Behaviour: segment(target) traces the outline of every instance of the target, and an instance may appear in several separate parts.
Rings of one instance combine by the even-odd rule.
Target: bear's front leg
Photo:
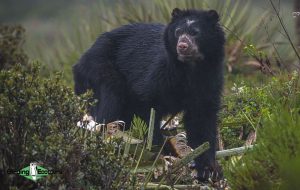
[[[186,130],[189,145],[194,149],[196,148],[205,142],[209,142],[210,146],[209,150],[208,150],[197,158],[195,160],[196,165],[196,169],[198,173],[198,179],[202,181],[207,181],[208,178],[211,178],[212,180],[216,180],[222,177],[222,173],[220,168],[217,163],[215,157],[216,153],[217,129],[217,118],[218,106],[214,103],[207,101],[202,102],[197,104],[198,103],[191,104],[189,108],[186,111],[184,117],[184,122]]]

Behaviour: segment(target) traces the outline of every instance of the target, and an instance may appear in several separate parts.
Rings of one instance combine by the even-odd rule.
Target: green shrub
[[[267,98],[262,102],[257,102],[261,105],[268,105],[268,114],[262,114],[260,126],[256,128],[257,136],[257,142],[254,149],[248,152],[240,159],[232,162],[228,162],[225,171],[231,187],[234,189],[296,189],[300,184],[296,176],[299,176],[300,172],[300,114],[299,116],[300,103],[299,76],[296,72],[287,77],[283,77],[274,78],[270,84],[260,88],[264,91]],[[258,98],[261,95],[257,94]]]
[[[58,187],[62,186],[75,188],[78,187],[99,187],[110,189],[125,187],[128,183],[129,174],[121,162],[119,157],[113,154],[116,148],[109,143],[103,143],[101,134],[91,132],[75,127],[76,122],[80,120],[84,114],[89,103],[90,94],[81,97],[75,96],[72,89],[63,85],[60,74],[53,78],[45,79],[39,77],[39,66],[35,64],[27,69],[23,69],[19,66],[14,67],[10,70],[0,72],[0,142],[1,146],[0,157],[1,157],[0,168],[4,175],[0,180],[2,186],[30,187],[36,187],[37,183],[31,183],[26,179],[16,175],[10,176],[5,174],[7,169],[22,169],[30,163],[34,161],[40,163],[42,167],[58,169],[63,171],[62,175],[53,175],[44,179],[39,180],[41,186]]]
[[[298,89],[299,77],[298,73],[295,72],[291,74],[281,74],[268,80],[263,84],[259,86],[257,82],[251,85],[243,82],[239,84],[234,83],[228,94],[224,95],[223,104],[223,108],[220,113],[220,131],[225,148],[231,148],[241,146],[244,144],[247,137],[251,131],[253,132],[262,126],[262,120],[271,118],[274,109],[279,109],[273,106],[281,107],[279,105],[287,107],[292,112],[297,112],[298,107],[294,106],[300,102],[296,95],[299,91]]]
[[[220,131],[225,148],[232,148],[236,147],[243,146],[247,137],[251,131],[256,131],[257,127],[259,127],[261,119],[268,116],[270,113],[270,102],[268,101],[269,95],[267,90],[263,87],[252,87],[243,83],[239,85],[235,83],[231,89],[231,93],[224,96],[224,105],[222,110],[220,114]]]
[[[20,26],[0,25],[0,70],[4,69],[8,69],[17,64],[27,64],[28,58],[26,54],[24,52],[22,48],[24,41],[24,36],[25,32],[24,28]]]
[[[0,165],[0,183],[1,189],[29,189],[33,188],[62,189],[126,189],[131,183],[131,177],[127,165],[126,158],[121,159],[120,154],[113,154],[118,150],[119,152],[120,143],[113,141],[108,143],[104,143],[102,134],[95,132],[91,132],[83,128],[76,127],[76,123],[81,120],[82,116],[87,112],[87,107],[93,103],[91,92],[81,96],[76,96],[71,88],[65,85],[60,74],[56,74],[54,77],[44,78],[40,76],[40,63],[29,64],[23,53],[12,53],[15,52],[22,52],[17,45],[13,52],[5,54],[5,60],[5,69],[0,70]],[[62,174],[50,175],[40,179],[35,183],[16,174],[7,174],[8,169],[19,170],[27,166],[32,162],[36,162],[47,169],[61,170]],[[0,49],[9,50],[11,44],[7,44]]]
[[[296,188],[283,188],[286,187],[299,187],[300,183],[294,178],[300,174],[300,128],[299,130],[300,122],[300,116],[293,117],[285,110],[280,110],[275,114],[270,121],[264,123],[264,127],[259,130],[259,138],[254,150],[245,155],[240,160],[229,166],[227,173],[227,177],[229,178],[230,184],[233,189],[298,189]]]

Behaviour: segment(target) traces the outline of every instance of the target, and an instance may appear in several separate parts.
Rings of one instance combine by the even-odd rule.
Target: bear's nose
[[[180,50],[184,50],[183,51],[187,49],[188,48],[188,44],[183,42],[180,42],[178,45],[178,49]]]

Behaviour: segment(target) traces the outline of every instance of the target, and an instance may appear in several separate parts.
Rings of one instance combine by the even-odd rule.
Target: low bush
[[[71,88],[65,85],[60,74],[54,76],[46,79],[40,76],[40,64],[36,63],[30,64],[27,59],[23,59],[23,54],[5,54],[3,65],[9,65],[0,71],[0,172],[0,183],[1,189],[30,189],[34,188],[63,189],[126,189],[131,183],[131,176],[125,160],[113,153],[119,148],[118,142],[104,143],[102,135],[96,132],[91,132],[83,128],[76,127],[76,123],[81,120],[82,116],[87,112],[87,107],[92,103],[91,99],[92,95],[90,92],[82,96],[76,96]],[[8,174],[6,170],[10,169],[19,170],[28,166],[31,162],[35,162],[39,165],[47,169],[61,170],[62,174],[54,174],[40,179],[36,182],[31,181],[16,174]],[[10,48],[10,44],[7,44],[6,50]],[[15,52],[23,52],[16,49]],[[6,60],[15,60],[10,62]]]
[[[8,69],[10,68],[16,64],[21,64],[23,65],[28,63],[28,58],[24,51],[22,47],[24,43],[24,38],[25,32],[24,28],[18,25],[14,26],[6,25],[0,25],[0,70],[4,69]]]
[[[257,95],[256,97],[260,97],[259,91],[263,91],[267,98],[263,101],[257,103],[260,106],[268,106],[264,109],[259,110],[268,110],[265,114],[261,111],[260,125],[255,129],[257,136],[257,141],[253,149],[240,158],[241,157],[235,157],[230,160],[233,162],[228,162],[225,170],[232,189],[297,189],[300,184],[296,176],[299,176],[300,172],[300,114],[300,101],[299,76],[297,72],[292,74],[292,75],[274,78],[269,84],[256,91]]]

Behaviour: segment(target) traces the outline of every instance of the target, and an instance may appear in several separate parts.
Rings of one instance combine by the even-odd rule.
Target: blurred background
[[[50,1],[42,0],[0,0],[0,23],[21,24],[26,30],[26,35],[25,50],[31,59],[41,61],[44,67],[43,71],[46,76],[53,71],[63,71],[67,83],[72,84],[71,66],[78,60],[80,56],[95,40],[97,36],[104,32],[124,24],[135,22],[154,22],[167,23],[170,17],[170,13],[174,7],[185,8],[193,8],[216,9],[220,14],[222,18],[221,22],[225,29],[227,37],[227,57],[226,61],[227,71],[234,74],[246,73],[247,74],[253,70],[261,70],[264,64],[254,58],[249,59],[249,54],[258,53],[262,51],[265,56],[261,62],[269,62],[276,67],[278,66],[282,68],[289,69],[295,65],[296,57],[293,51],[287,36],[276,15],[277,10],[290,36],[291,40],[297,44],[295,22],[300,16],[293,16],[296,4],[296,0],[272,1],[275,7],[273,8],[269,0],[227,0],[223,1],[213,0],[200,0],[202,1],[190,0],[183,1],[169,0],[164,1],[156,0],[147,1],[145,0],[128,0],[124,1],[116,0],[74,0],[64,1],[54,0]],[[244,48],[252,44],[256,46],[249,52],[245,52]]]

